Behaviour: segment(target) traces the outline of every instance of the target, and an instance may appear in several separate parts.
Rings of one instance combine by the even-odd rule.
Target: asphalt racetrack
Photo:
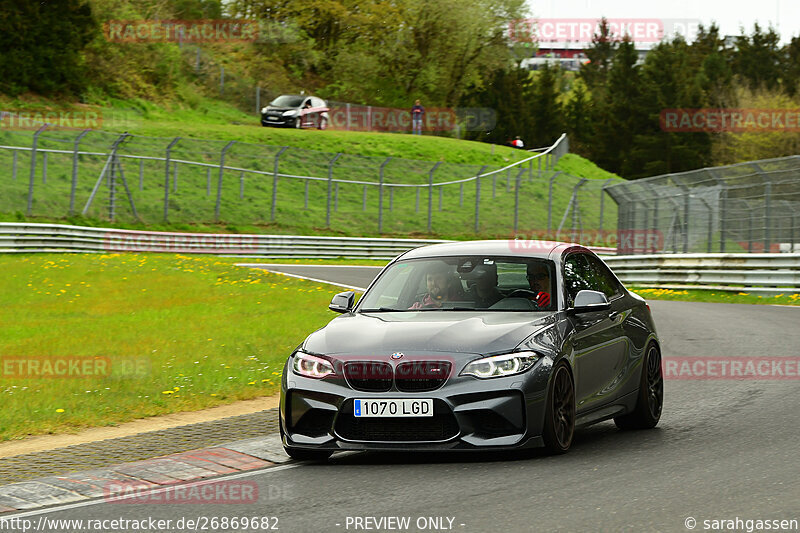
[[[621,433],[610,421],[578,431],[572,450],[563,456],[486,453],[449,455],[347,453],[333,456],[328,464],[293,463],[227,478],[231,482],[257,483],[260,497],[257,503],[232,505],[119,504],[100,501],[69,508],[51,508],[24,514],[32,519],[171,519],[173,525],[165,531],[187,531],[174,526],[179,518],[218,517],[278,517],[270,524],[285,532],[358,531],[452,531],[469,532],[542,531],[736,531],[747,531],[747,521],[800,519],[800,379],[685,380],[666,380],[664,412],[657,430]],[[673,302],[651,302],[665,359],[687,357],[797,357],[800,344],[800,308]],[[267,268],[365,288],[378,269],[284,265]],[[244,529],[218,526],[215,531],[239,531]],[[408,527],[398,528],[407,519]]]

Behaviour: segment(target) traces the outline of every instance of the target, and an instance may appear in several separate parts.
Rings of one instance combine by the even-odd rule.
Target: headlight
[[[284,112],[281,115],[287,117],[294,116],[299,112],[296,110],[288,110]]]
[[[471,375],[481,379],[506,376],[517,374],[524,372],[533,366],[540,357],[538,353],[528,351],[485,357],[471,362],[461,371],[461,375]]]
[[[264,107],[261,109],[261,113],[263,114],[266,114],[268,111],[268,107]]]
[[[298,351],[294,356],[292,366],[294,372],[305,377],[316,378],[323,378],[327,376],[335,374],[334,369],[331,363],[325,359]]]

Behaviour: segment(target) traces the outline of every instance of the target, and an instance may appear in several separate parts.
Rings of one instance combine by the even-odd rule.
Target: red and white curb
[[[285,453],[278,433],[265,437],[259,437],[228,443],[222,446],[183,452],[162,457],[80,472],[42,478],[0,486],[0,513],[34,509],[46,506],[70,503],[101,497],[114,497],[114,491],[133,487],[138,490],[153,489],[228,474],[250,471],[288,462],[290,458]]]

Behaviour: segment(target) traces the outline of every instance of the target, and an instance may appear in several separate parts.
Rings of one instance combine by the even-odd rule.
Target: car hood
[[[552,313],[538,312],[500,312],[427,311],[423,312],[403,312],[359,313],[342,315],[333,320],[325,327],[311,334],[303,345],[304,350],[317,354],[336,355],[340,354],[384,356],[397,352],[423,354],[427,352],[438,352],[474,354],[489,354],[510,351],[535,332],[553,323],[554,317]]]

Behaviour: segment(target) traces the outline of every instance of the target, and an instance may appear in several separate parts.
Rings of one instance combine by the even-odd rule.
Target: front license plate
[[[433,417],[433,399],[356,399],[354,402],[354,417]]]
[[[267,119],[273,121],[277,121],[278,119],[277,117],[269,116],[268,115]]]

